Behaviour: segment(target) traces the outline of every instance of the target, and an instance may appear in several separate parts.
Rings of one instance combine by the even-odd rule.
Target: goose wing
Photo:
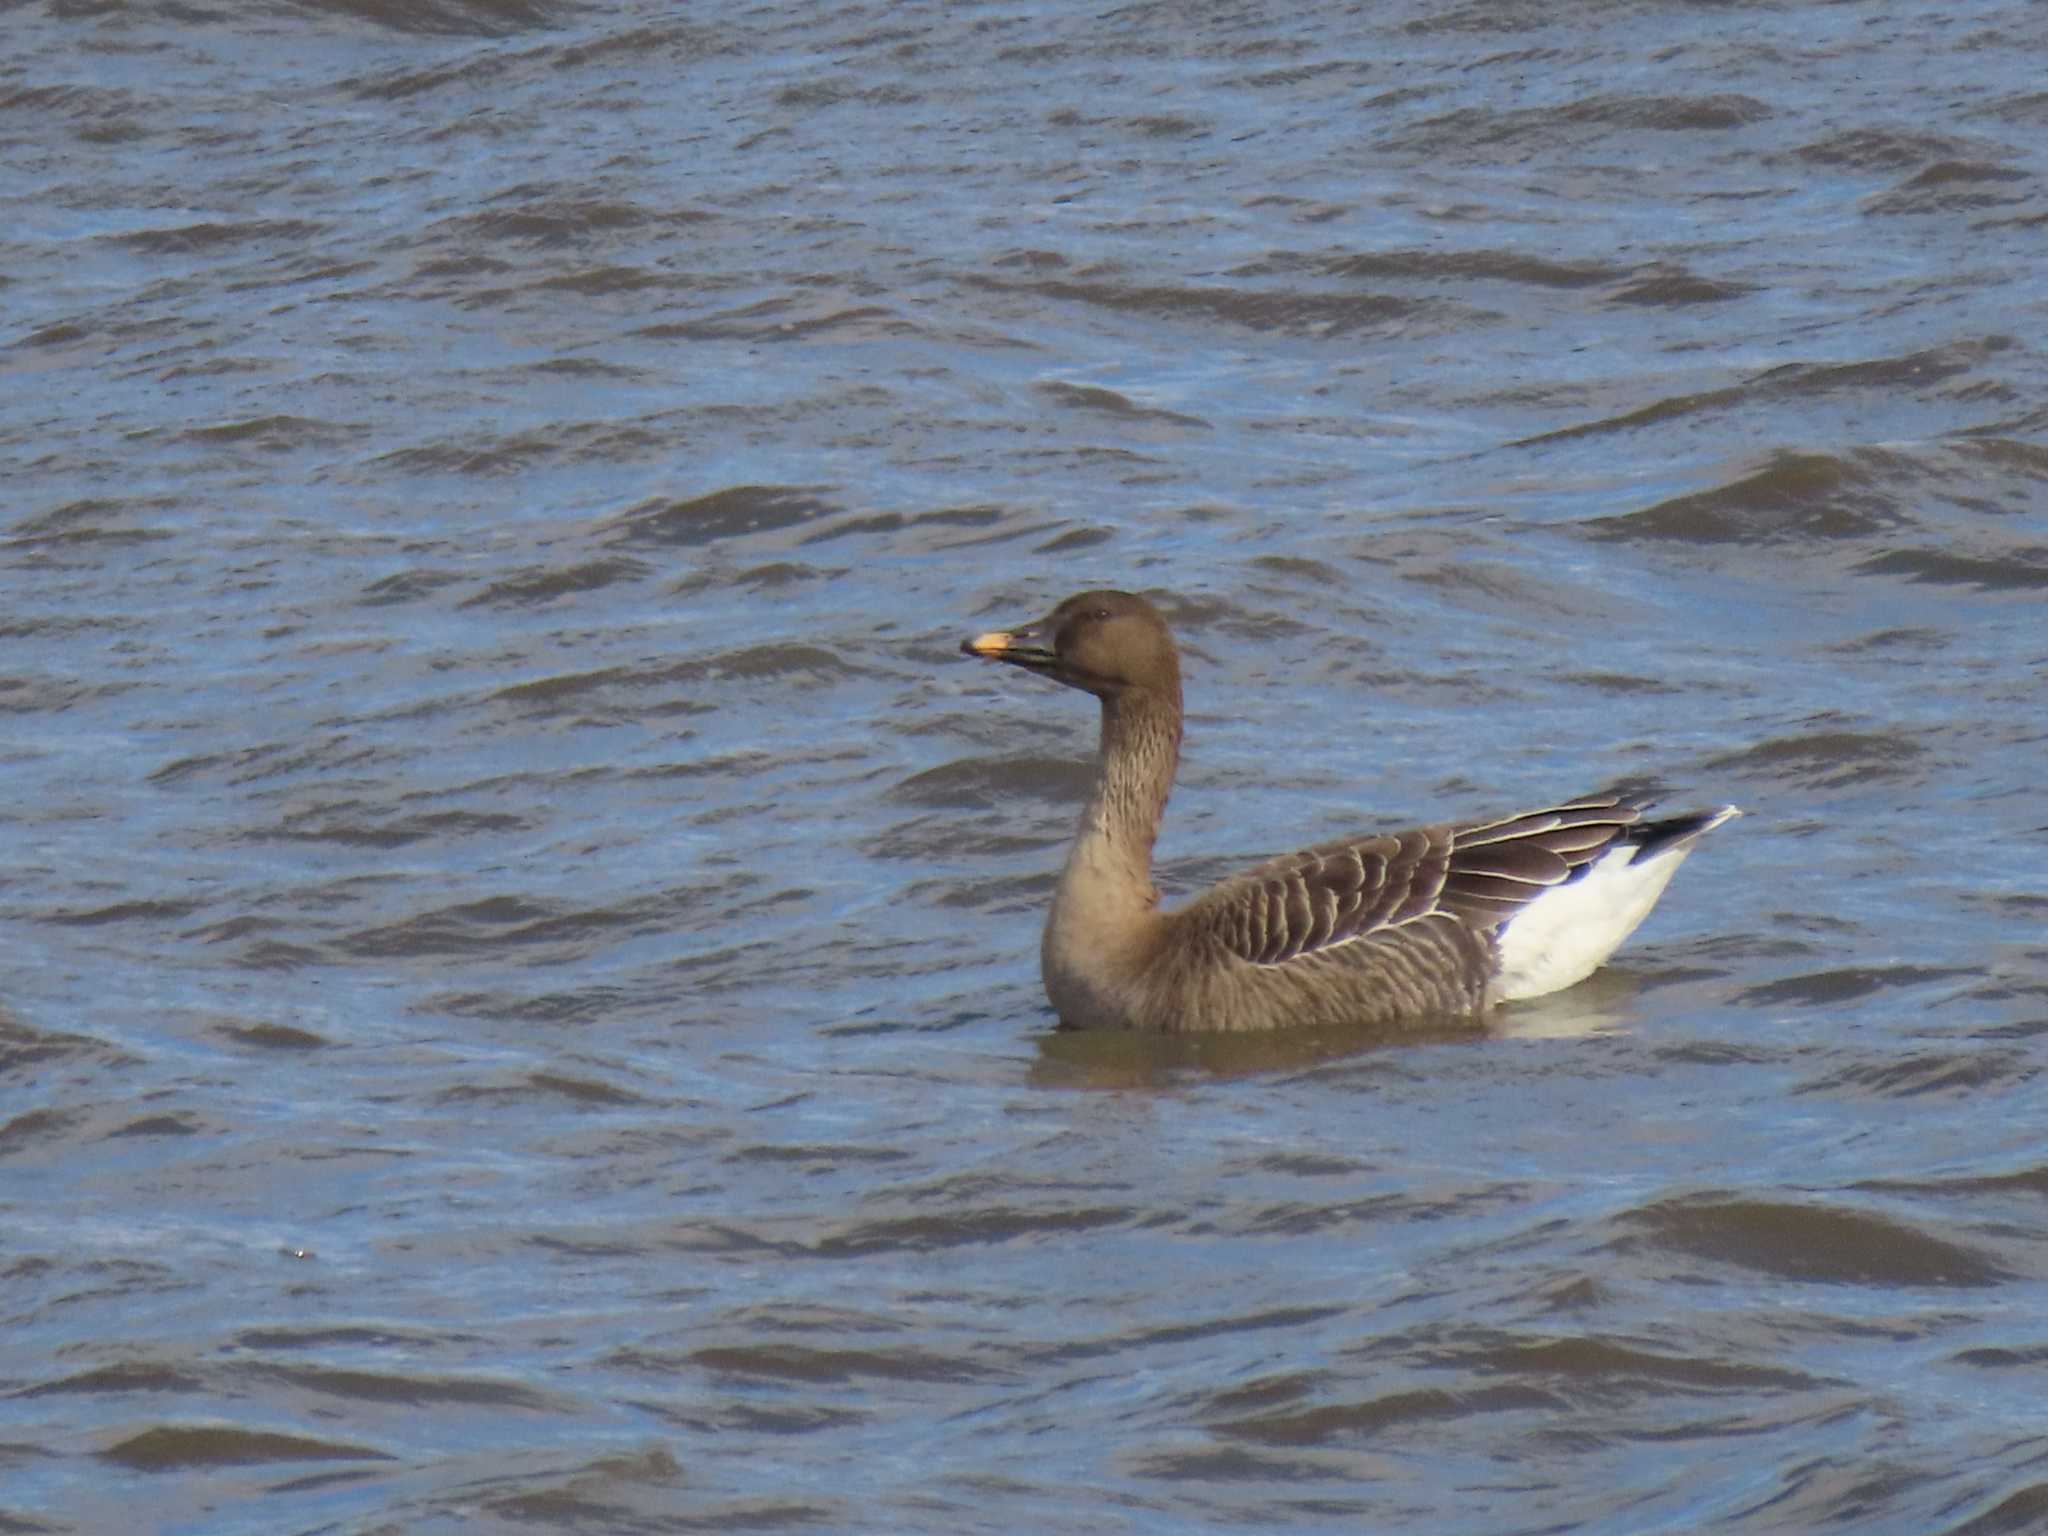
[[[1223,950],[1253,964],[1273,965],[1393,931],[1420,919],[1447,916],[1475,929],[1495,929],[1546,890],[1564,883],[1616,844],[1640,820],[1640,809],[1614,795],[1598,795],[1485,823],[1439,826],[1328,843],[1275,859],[1213,887],[1181,910],[1179,920]]]

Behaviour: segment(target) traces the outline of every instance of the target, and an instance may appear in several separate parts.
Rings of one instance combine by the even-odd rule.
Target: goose
[[[1167,624],[1150,601],[1133,593],[1102,589],[1071,596],[1037,622],[965,639],[961,650],[1094,694],[1100,700],[1100,745],[1094,780],[1041,935],[1044,989],[1063,1027],[1171,1033],[1373,1025],[1484,1015],[1497,1004],[1562,990],[1596,971],[1642,921],[1698,838],[1740,813],[1734,805],[1648,820],[1645,804],[1608,792],[1493,819],[1336,840],[1272,859],[1165,911],[1152,879],[1152,852],[1178,764],[1184,726],[1179,655]]]

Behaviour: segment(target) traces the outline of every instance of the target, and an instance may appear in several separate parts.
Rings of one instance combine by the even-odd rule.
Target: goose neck
[[[1181,711],[1178,699],[1147,690],[1134,689],[1103,700],[1100,754],[1095,788],[1084,819],[1083,834],[1109,869],[1144,888],[1149,899],[1151,856],[1177,767],[1182,733]]]

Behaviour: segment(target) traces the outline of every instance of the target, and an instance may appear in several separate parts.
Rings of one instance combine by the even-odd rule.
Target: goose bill
[[[1052,650],[1039,643],[1031,628],[1012,631],[994,631],[985,633],[963,642],[962,649],[969,654],[1034,670],[1051,670],[1058,662]]]

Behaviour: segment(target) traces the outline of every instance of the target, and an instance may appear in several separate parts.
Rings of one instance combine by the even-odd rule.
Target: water
[[[2036,6],[1522,6],[674,9],[352,4],[16,7],[0,79],[2,465],[0,1200],[0,1523],[25,1531],[839,1530],[2033,1531],[2048,1523],[2048,1291],[2042,762],[2048,519],[2043,18]],[[1648,780],[1674,805],[1740,802],[1615,968],[1470,1040],[1141,1041],[1055,1035],[1036,982],[1036,928],[1092,746],[1087,701],[957,656],[958,639],[1098,583],[1152,591],[1188,646],[1190,749],[1161,850],[1170,892],[1312,838]]]

